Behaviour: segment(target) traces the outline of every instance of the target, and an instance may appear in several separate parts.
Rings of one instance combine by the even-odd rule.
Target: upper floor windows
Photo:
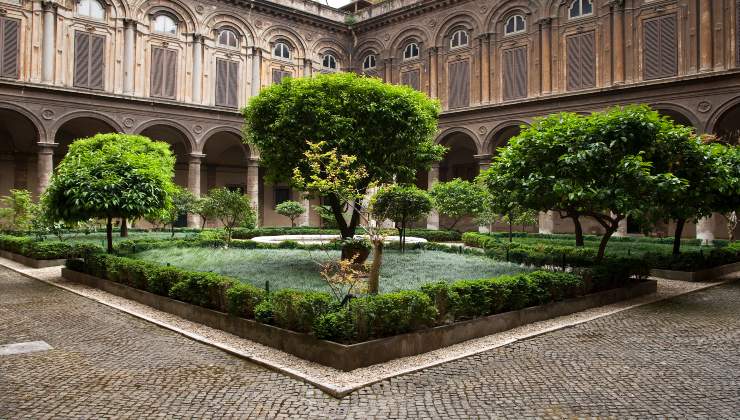
[[[170,35],[177,35],[177,24],[173,18],[165,14],[158,14],[154,19],[154,27],[153,25],[154,32]]]
[[[450,41],[450,48],[464,47],[469,45],[469,38],[468,33],[464,30],[456,30],[452,35]]]
[[[325,54],[322,61],[322,67],[324,70],[335,71],[337,68],[337,63],[336,59],[333,55],[329,54]]]
[[[0,17],[0,78],[7,78],[16,79],[19,77],[20,55],[20,33],[21,23],[19,20],[2,17]]]
[[[569,18],[575,18],[592,15],[593,13],[593,0],[574,0],[571,4],[569,10]]]
[[[77,15],[80,16],[98,20],[103,20],[105,16],[105,9],[99,1],[95,0],[80,0],[77,4]]]
[[[526,29],[526,21],[523,15],[515,15],[508,18],[505,25],[505,35],[511,35],[524,32]]]
[[[288,60],[291,58],[291,52],[290,48],[286,43],[282,42],[277,42],[273,49],[273,56],[277,58]]]
[[[238,48],[238,36],[233,30],[229,29],[223,29],[219,32],[218,39],[218,45],[221,46],[231,48]]]
[[[377,64],[376,61],[376,56],[373,54],[368,54],[363,61],[363,70],[370,70],[375,69]]]
[[[420,50],[418,44],[414,43],[410,43],[405,47],[403,56],[404,60],[408,60],[418,58],[420,55]]]

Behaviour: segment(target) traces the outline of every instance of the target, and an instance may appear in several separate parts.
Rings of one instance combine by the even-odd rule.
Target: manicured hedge
[[[565,299],[600,290],[608,285],[612,287],[621,286],[631,281],[625,277],[631,272],[612,267],[604,269],[605,274],[593,269],[580,275],[562,272],[541,271],[489,279],[459,281],[452,283],[439,282],[427,285],[418,291],[408,291],[359,297],[351,300],[343,306],[327,293],[284,290],[271,293],[229,277],[211,273],[194,272],[124,257],[97,253],[88,255],[85,260],[71,258],[67,263],[68,268],[189,303],[247,318],[253,318],[260,322],[295,331],[312,334],[319,338],[346,343],[358,342],[415,331],[451,322],[479,317]]]
[[[287,227],[267,227],[269,228],[246,229],[236,229],[233,234],[233,239],[252,239],[256,237],[263,236],[300,235],[313,235],[317,234],[332,235],[338,235],[340,230],[332,229],[325,229],[313,227],[297,227],[293,228]],[[409,237],[417,237],[425,239],[435,242],[451,242],[460,241],[462,237],[461,233],[456,231],[442,230],[418,229],[407,229],[405,234]],[[387,235],[398,235],[395,229],[387,229]],[[362,234],[361,230],[358,229],[357,233]]]
[[[30,237],[6,235],[0,235],[0,249],[17,254],[40,260],[51,260],[73,258],[81,257],[89,252],[97,251],[99,249],[97,246],[85,244],[72,244],[56,241],[38,241]]]

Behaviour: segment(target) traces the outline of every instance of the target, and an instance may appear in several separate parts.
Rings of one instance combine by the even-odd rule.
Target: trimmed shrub
[[[164,296],[169,296],[169,293],[173,286],[180,281],[183,271],[174,267],[166,266],[160,266],[149,273],[148,280],[147,291],[156,294]]]
[[[228,311],[233,315],[248,318],[255,318],[255,308],[266,298],[266,293],[264,290],[245,283],[239,283],[230,288],[226,291],[226,295],[228,306]]]
[[[238,284],[237,280],[216,274],[212,273],[188,272],[182,271],[179,281],[172,286],[169,292],[170,297],[189,303],[211,309],[226,312],[228,308],[227,305],[226,292],[228,288]]]
[[[91,252],[96,252],[100,249],[96,246],[87,244],[72,244],[56,241],[38,241],[32,238],[23,236],[0,235],[0,249],[10,252],[39,260],[49,260],[73,258],[79,258]]]
[[[320,316],[332,311],[336,307],[335,302],[330,294],[321,292],[306,292],[284,289],[271,294],[269,298],[271,302],[273,325],[290,330],[307,333],[312,331],[315,320]]]

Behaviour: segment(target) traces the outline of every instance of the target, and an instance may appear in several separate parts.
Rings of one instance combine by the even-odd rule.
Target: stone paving
[[[740,281],[637,308],[369,386],[339,401],[304,383],[266,369],[82,297],[0,268],[0,345],[43,340],[54,348],[45,352],[0,356],[0,418],[144,418],[151,417],[184,418],[196,417],[323,418],[462,418],[513,417],[517,418],[618,417],[740,418]]]

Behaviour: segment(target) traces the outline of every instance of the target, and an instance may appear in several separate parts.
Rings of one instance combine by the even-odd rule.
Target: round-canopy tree
[[[426,170],[443,156],[444,148],[434,143],[440,109],[439,103],[408,87],[386,84],[377,79],[364,77],[350,73],[341,73],[298,79],[288,79],[261,92],[243,111],[246,122],[245,135],[248,142],[260,150],[261,164],[266,170],[266,177],[272,181],[289,181],[297,168],[305,179],[312,173],[304,154],[309,148],[309,142],[324,142],[327,150],[335,150],[339,155],[353,156],[368,172],[358,190],[364,194],[370,184],[384,184],[414,181],[417,171]],[[352,237],[360,220],[360,206],[355,206],[349,221],[343,216],[344,204],[335,193],[324,197],[332,211],[344,238]]]
[[[460,179],[459,177],[447,182],[439,182],[434,184],[430,192],[434,208],[438,211],[440,215],[447,216],[452,222],[446,229],[454,229],[457,224],[465,217],[478,215],[480,213],[486,198],[484,189],[476,183]]]
[[[405,253],[405,246],[406,238],[405,231],[408,224],[415,221],[428,214],[432,209],[432,204],[430,195],[425,191],[420,189],[414,185],[400,185],[396,184],[382,188],[377,192],[372,201],[372,213],[378,217],[382,218],[386,218],[394,222],[399,232],[400,244],[401,251]]]
[[[112,218],[134,219],[157,213],[164,217],[172,205],[172,197],[176,188],[173,182],[175,159],[166,143],[153,141],[143,136],[116,134],[99,134],[93,137],[75,141],[70,147],[66,156],[55,170],[43,200],[52,218],[69,222],[83,221],[92,218],[107,219],[107,251],[112,254]]]
[[[281,203],[277,205],[275,209],[277,213],[281,215],[289,218],[291,222],[291,228],[296,226],[295,220],[304,213],[305,213],[306,209],[298,202],[289,200]]]

